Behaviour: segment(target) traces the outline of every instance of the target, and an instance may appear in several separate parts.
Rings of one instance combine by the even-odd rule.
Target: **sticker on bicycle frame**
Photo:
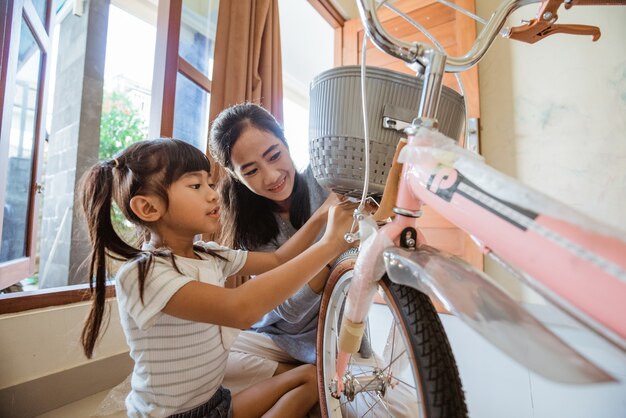
[[[454,193],[458,184],[458,172],[453,168],[447,166],[439,165],[429,179],[428,189],[438,195],[447,191]]]
[[[518,228],[523,230],[527,229],[520,217],[533,221],[538,217],[538,213],[534,212],[498,198],[486,192],[478,186],[469,180],[455,169],[447,166],[439,166],[429,178],[427,189],[445,201],[450,202],[456,193],[471,201]]]

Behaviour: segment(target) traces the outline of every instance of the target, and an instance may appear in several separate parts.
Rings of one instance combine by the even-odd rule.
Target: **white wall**
[[[626,94],[626,7],[595,7],[560,9],[558,23],[576,23],[600,26],[603,35],[596,43],[588,36],[554,35],[533,45],[499,38],[479,65],[482,153],[490,165],[594,218],[622,231],[626,231]],[[513,285],[502,270],[490,260],[486,260],[486,272],[499,277],[508,289],[527,301],[537,300],[534,295]],[[478,14],[487,18],[501,0],[476,0]],[[532,19],[538,6],[532,5],[519,10],[509,21],[516,26],[521,19]]]
[[[4,359],[0,364],[0,390],[9,387],[64,370],[79,366],[88,362],[82,351],[79,340],[84,320],[89,310],[88,302],[57,307],[28,311],[23,313],[0,316],[0,358]],[[128,348],[121,327],[116,303],[112,300],[110,324],[97,346],[94,355],[94,360],[100,359],[127,352]]]

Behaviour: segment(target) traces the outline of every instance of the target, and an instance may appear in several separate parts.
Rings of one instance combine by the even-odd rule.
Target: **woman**
[[[210,150],[213,157],[226,171],[220,180],[220,199],[222,207],[222,244],[255,251],[273,251],[279,247],[307,222],[314,212],[339,199],[319,186],[309,168],[302,173],[296,172],[282,128],[271,114],[258,105],[246,103],[233,106],[221,112],[211,125]],[[236,392],[255,382],[283,372],[300,363],[314,364],[316,359],[315,343],[320,297],[330,269],[325,268],[312,280],[289,299],[266,315],[248,331],[241,334],[233,347],[225,383],[232,390]]]
[[[311,223],[324,217],[317,214],[339,198],[323,189],[314,178],[310,167],[298,174],[293,164],[282,128],[271,114],[258,105],[246,103],[233,106],[221,112],[212,124],[210,139],[210,150],[213,157],[226,171],[220,180],[220,196],[222,219],[222,244],[236,248],[259,251],[274,251],[298,231],[310,230]],[[235,394],[252,385],[305,363],[315,364],[317,324],[321,295],[331,267],[325,268],[294,295],[265,316],[248,331],[241,332],[232,347],[223,384]],[[373,416],[414,416],[415,398],[409,393],[395,391],[393,398],[388,398],[390,411],[379,410],[379,404],[371,411]],[[367,365],[372,354],[366,333],[355,361],[363,361]],[[358,397],[358,411],[370,408],[367,398]],[[344,410],[344,416],[351,416],[351,412]]]

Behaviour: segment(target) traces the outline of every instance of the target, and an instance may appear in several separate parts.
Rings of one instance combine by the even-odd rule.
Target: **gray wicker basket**
[[[315,177],[321,185],[338,193],[354,196],[361,196],[364,178],[364,140],[361,95],[360,66],[345,66],[331,69],[320,74],[312,81],[310,92],[309,139],[310,163]],[[382,194],[397,144],[404,132],[383,127],[383,117],[410,123],[417,114],[422,82],[415,77],[382,68],[366,67],[366,86],[369,134],[370,138],[370,179],[368,191],[372,195]],[[449,137],[456,139],[460,137],[464,122],[464,104],[462,96],[450,88],[444,86],[437,115],[440,131]]]

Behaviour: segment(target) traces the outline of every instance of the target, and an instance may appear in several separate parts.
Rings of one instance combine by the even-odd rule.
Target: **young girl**
[[[210,135],[210,149],[213,157],[225,170],[220,186],[223,226],[221,238],[223,245],[257,251],[277,251],[292,236],[307,226],[309,217],[324,201],[329,193],[318,184],[309,168],[301,173],[297,171],[291,159],[285,135],[280,125],[270,113],[260,106],[252,103],[243,103],[224,109],[213,122]],[[315,278],[302,286],[298,292],[266,315],[249,330],[241,333],[232,348],[229,363],[224,384],[235,393],[252,383],[282,372],[302,363],[316,364],[316,333],[321,294],[329,272],[329,268],[322,268]],[[251,206],[257,208],[253,214],[245,209]],[[261,224],[260,228],[250,227],[257,222]]]
[[[218,197],[210,181],[210,164],[205,155],[192,146],[176,139],[154,139],[133,144],[114,159],[96,164],[85,175],[82,188],[82,202],[93,247],[90,262],[90,277],[95,286],[92,308],[82,333],[82,342],[86,356],[91,357],[103,322],[105,303],[105,288],[108,270],[106,256],[125,262],[116,274],[116,292],[122,325],[135,363],[131,381],[132,389],[125,402],[129,417],[224,417],[231,413],[233,417],[272,416],[302,416],[317,402],[315,369],[310,366],[299,367],[233,396],[231,405],[229,391],[221,387],[229,347],[234,337],[231,327],[238,329],[246,328],[295,292],[347,246],[341,235],[351,225],[352,207],[342,203],[328,210],[328,225],[321,240],[311,245],[315,232],[311,227],[286,247],[272,253],[256,253],[231,250],[212,243],[193,243],[195,235],[216,232],[220,215]],[[114,201],[125,217],[139,228],[146,239],[141,250],[122,241],[111,224],[111,210]],[[255,279],[235,289],[223,288],[225,277],[235,274],[259,274]]]

